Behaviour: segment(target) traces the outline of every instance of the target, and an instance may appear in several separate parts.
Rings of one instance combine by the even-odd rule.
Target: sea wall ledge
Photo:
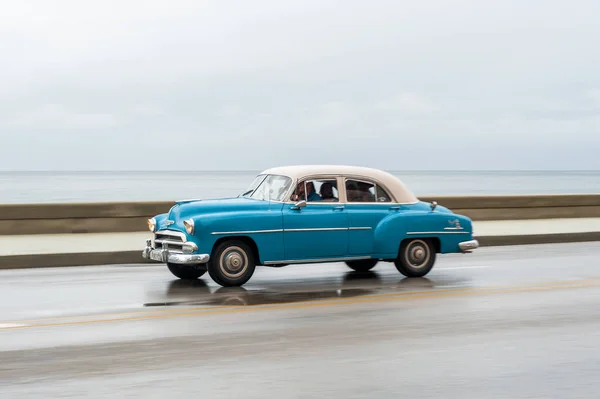
[[[147,231],[146,220],[150,217],[167,211],[174,205],[175,201],[149,201],[142,202],[57,203],[43,204],[12,204],[0,205],[0,235],[43,234],[88,233],[130,232]],[[566,194],[562,195],[485,195],[463,196],[424,196],[419,199],[430,202],[434,201],[455,211],[467,215],[476,221],[497,220],[516,220],[562,218],[587,218],[600,217],[600,194]]]

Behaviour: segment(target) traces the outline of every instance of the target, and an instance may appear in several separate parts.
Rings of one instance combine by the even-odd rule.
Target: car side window
[[[346,188],[346,193],[348,202],[391,202],[391,198],[387,192],[382,187],[375,185],[377,184],[357,180],[347,179],[345,184]]]
[[[376,201],[379,202],[392,202],[391,197],[381,186],[377,185],[376,185],[375,189],[376,193]]]
[[[334,179],[311,179],[299,182],[291,198],[294,201],[304,200],[308,202],[339,202],[339,193],[337,187],[337,181]]]

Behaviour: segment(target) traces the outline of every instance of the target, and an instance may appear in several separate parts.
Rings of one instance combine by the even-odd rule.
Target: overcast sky
[[[237,0],[19,1],[4,2],[0,17],[0,170],[151,170],[260,169],[283,164],[316,163],[354,164],[394,169],[600,169],[600,0],[420,0]]]

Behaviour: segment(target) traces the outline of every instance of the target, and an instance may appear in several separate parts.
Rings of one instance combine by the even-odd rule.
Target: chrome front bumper
[[[473,239],[468,241],[461,242],[458,244],[461,251],[465,253],[468,253],[475,249],[479,248],[479,244],[477,240]]]
[[[172,252],[167,249],[153,249],[151,240],[146,240],[146,246],[142,252],[142,258],[164,263],[185,264],[198,264],[207,263],[211,257],[207,254],[189,254],[177,252]]]

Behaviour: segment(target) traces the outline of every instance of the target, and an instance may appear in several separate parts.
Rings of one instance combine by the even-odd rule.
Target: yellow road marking
[[[415,291],[399,293],[376,294],[370,296],[346,298],[334,298],[323,300],[310,300],[286,304],[272,304],[240,307],[234,306],[192,308],[178,310],[172,309],[150,313],[146,312],[141,312],[125,314],[103,315],[95,315],[96,319],[84,320],[74,320],[82,317],[75,316],[68,318],[61,318],[65,322],[46,323],[52,319],[41,319],[29,321],[20,321],[13,323],[6,323],[3,330],[79,325],[97,323],[107,323],[125,321],[138,321],[156,319],[164,319],[182,317],[190,317],[204,315],[217,315],[270,310],[297,309],[304,309],[320,307],[359,304],[364,303],[383,303],[387,302],[452,297],[464,297],[494,294],[515,293],[596,287],[600,287],[600,279],[589,279],[576,282],[565,282],[547,283],[534,286],[524,286],[512,288],[506,287],[492,287],[477,289],[472,288],[452,289],[436,291]],[[123,317],[130,315],[134,317]]]

